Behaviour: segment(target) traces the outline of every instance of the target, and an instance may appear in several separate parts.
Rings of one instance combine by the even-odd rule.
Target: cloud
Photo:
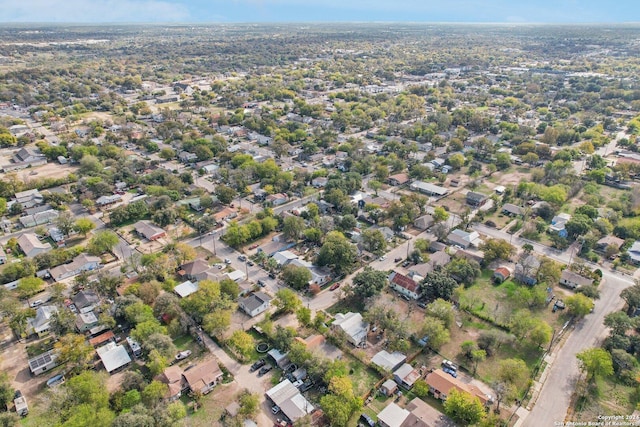
[[[107,22],[170,22],[187,21],[191,19],[189,11],[186,6],[163,0],[0,0],[1,20],[5,22],[59,22],[63,23],[72,22],[88,23]]]

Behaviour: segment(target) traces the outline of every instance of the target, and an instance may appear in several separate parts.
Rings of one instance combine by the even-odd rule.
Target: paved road
[[[555,352],[555,358],[535,405],[527,417],[523,425],[527,427],[536,427],[560,425],[553,422],[563,422],[570,404],[570,400],[575,390],[576,382],[580,374],[576,358],[576,354],[587,348],[599,346],[608,333],[608,329],[603,324],[604,318],[607,314],[621,309],[625,302],[618,296],[622,290],[633,284],[632,280],[615,275],[603,270],[603,282],[600,286],[601,298],[596,301],[594,312],[578,323],[563,346]]]
[[[624,302],[619,296],[622,290],[634,284],[633,278],[603,268],[594,264],[590,264],[603,270],[603,280],[600,286],[601,297],[595,303],[594,311],[576,324],[575,329],[571,331],[564,345],[554,351],[554,359],[549,372],[533,408],[523,423],[524,427],[553,426],[555,422],[563,422],[565,418],[570,405],[570,400],[575,390],[575,385],[580,373],[577,362],[576,354],[587,348],[599,346],[608,333],[608,329],[603,325],[604,317],[608,314],[623,308]],[[568,264],[573,257],[574,247],[561,251],[533,242],[515,236],[511,242],[518,247],[527,242],[532,244],[536,253],[541,253],[556,261]],[[479,232],[495,238],[500,238],[509,241],[512,236],[503,232],[477,223],[473,228]]]

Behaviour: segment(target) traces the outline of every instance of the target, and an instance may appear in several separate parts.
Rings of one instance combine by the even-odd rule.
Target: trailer
[[[29,412],[27,402],[25,396],[21,396],[14,399],[14,403],[16,412],[19,416],[26,416]]]

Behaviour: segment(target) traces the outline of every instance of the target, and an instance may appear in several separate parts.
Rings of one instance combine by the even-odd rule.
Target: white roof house
[[[339,313],[335,315],[335,319],[331,326],[334,328],[338,328],[345,333],[349,342],[355,346],[361,346],[366,340],[367,333],[369,328],[369,323],[364,321],[360,313],[349,312],[345,314]]]
[[[18,237],[17,242],[20,248],[24,254],[28,257],[33,257],[41,253],[46,252],[52,249],[51,244],[41,242],[38,238],[34,233],[25,233]]]
[[[467,232],[463,230],[459,229],[454,229],[447,237],[448,242],[454,245],[458,245],[464,248],[468,248],[470,245],[475,247],[479,246],[482,242],[479,235],[476,231],[471,232]]]
[[[241,271],[237,270],[235,270],[226,274],[228,278],[232,280],[237,282],[238,281],[244,280],[246,277],[245,273]]]
[[[39,335],[44,334],[49,331],[50,325],[50,320],[54,313],[58,313],[58,308],[53,305],[47,305],[41,306],[36,310],[36,317],[27,319],[28,329],[27,327],[27,332],[37,334]]]
[[[392,353],[387,352],[386,350],[382,350],[375,355],[372,359],[372,363],[382,368],[387,371],[393,371],[403,364],[406,360],[406,355],[397,351]]]
[[[184,298],[198,291],[199,287],[197,283],[194,283],[190,281],[187,281],[175,286],[174,291],[176,294],[182,298]]]
[[[298,259],[298,256],[290,251],[286,250],[278,252],[276,252],[272,257],[278,264],[278,265],[282,266],[286,265],[293,260]]]
[[[379,425],[386,427],[401,427],[410,414],[409,410],[402,408],[393,402],[391,402],[388,406],[383,409],[378,415],[378,421]]]
[[[102,362],[106,370],[110,373],[130,363],[131,359],[125,347],[112,342],[111,342],[106,345],[97,349],[96,351]]]
[[[279,406],[283,414],[292,422],[293,422],[313,412],[315,408],[288,379],[286,379],[266,392],[266,396],[276,405]]]

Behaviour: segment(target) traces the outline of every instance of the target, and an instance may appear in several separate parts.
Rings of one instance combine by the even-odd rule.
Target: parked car
[[[44,302],[43,300],[39,299],[36,300],[30,303],[30,307],[33,308],[35,308],[43,304]]]
[[[261,368],[258,374],[258,376],[262,376],[269,372],[273,369],[273,366],[267,364],[267,365]]]
[[[304,382],[303,385],[298,389],[302,392],[305,392],[309,390],[314,386],[313,382],[309,381],[308,382]]]
[[[239,255],[238,257],[238,261],[239,260],[243,262],[247,260],[245,259],[247,259],[245,255]]]
[[[275,414],[279,413],[280,411],[280,407],[276,405],[274,405],[271,409],[272,413]]]
[[[340,283],[337,282],[332,285],[331,286],[329,289],[331,291],[333,291],[339,288],[340,287]]]
[[[191,350],[186,350],[178,353],[175,357],[176,360],[181,360],[185,359],[191,355],[192,354]]]
[[[250,246],[249,247],[250,250],[255,249],[259,246],[256,244],[254,244]]]
[[[262,280],[258,280],[257,283],[260,287],[265,287],[266,285],[264,281]]]
[[[401,297],[407,301],[410,301],[411,299],[410,297],[404,294],[402,294]]]
[[[402,259],[401,257],[397,257],[399,258],[395,258],[394,261],[396,263],[400,262]]]
[[[277,278],[276,277],[275,273],[271,272],[267,275],[271,278],[273,279]]]
[[[443,371],[447,373],[452,376],[452,377],[457,378],[457,371],[454,371],[448,368],[443,368]]]
[[[457,367],[454,363],[450,361],[445,359],[441,364],[442,368],[447,368],[454,371],[457,371]]]
[[[379,261],[384,261],[386,258],[386,256],[382,255],[384,256],[380,256],[379,258]]]
[[[297,380],[293,382],[294,387],[299,388],[304,384],[304,381],[302,380]]]
[[[249,372],[253,372],[258,369],[262,368],[266,363],[265,359],[262,358],[252,364],[250,368]]]
[[[368,415],[364,413],[363,412],[360,416],[359,421],[359,425],[363,425],[366,427],[374,427],[375,423],[373,419]]]
[[[14,399],[15,399],[19,398],[23,396],[20,390],[16,389],[14,393]]]
[[[253,262],[250,260],[249,260],[246,262],[248,266],[254,266],[254,262]]]
[[[427,305],[423,302],[420,302],[416,305],[419,305],[417,306],[423,309],[425,309]]]
[[[408,260],[402,263],[402,267],[406,267],[405,268],[411,264],[412,263]]]
[[[229,264],[231,264],[231,260],[227,258],[225,258],[224,261],[224,263],[228,265]]]

